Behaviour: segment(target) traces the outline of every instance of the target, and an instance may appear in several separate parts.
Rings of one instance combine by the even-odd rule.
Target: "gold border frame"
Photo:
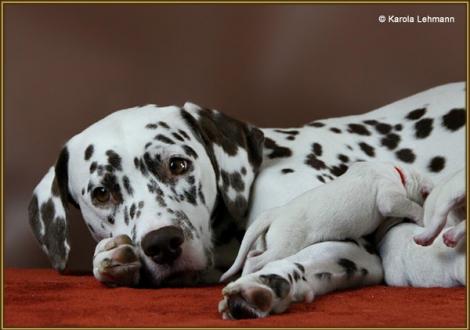
[[[148,0],[150,1],[140,0],[135,1],[123,0],[113,0],[105,1],[101,0],[93,1],[89,0],[51,1],[22,1],[19,0],[15,1],[1,1],[1,44],[0,48],[1,56],[0,73],[1,71],[1,90],[0,94],[1,98],[0,115],[1,147],[0,154],[0,198],[1,221],[0,228],[1,233],[0,274],[1,283],[0,294],[1,301],[0,322],[1,329],[102,329],[107,327],[82,327],[62,328],[58,327],[50,328],[36,328],[32,327],[24,328],[4,328],[4,260],[3,256],[4,228],[4,206],[3,201],[4,191],[3,187],[4,179],[4,79],[3,71],[4,63],[4,5],[41,4],[91,4],[95,5],[102,4],[117,4],[121,5],[132,4],[146,4],[199,5],[214,4],[225,5],[242,4],[246,5],[253,4],[301,5],[308,4],[326,4],[333,5],[356,4],[462,4],[466,4],[466,81],[467,85],[466,94],[466,106],[468,111],[469,51],[469,43],[468,39],[469,33],[469,1],[444,1],[440,0],[412,1],[399,0],[383,1],[366,1],[362,0],[356,1],[333,0],[329,1],[277,1],[269,0],[265,1],[259,0],[252,1],[246,0],[225,1],[217,0],[212,1],[210,0],[204,1],[198,0],[192,1],[188,0],[184,1],[178,0],[174,1],[168,0],[158,1]],[[466,148],[466,180],[468,189],[469,174],[468,171],[469,157],[468,138],[468,123],[469,115],[467,110],[466,115],[467,126],[465,126]],[[393,328],[396,329],[469,329],[469,291],[467,286],[466,295],[467,318],[465,328]],[[318,329],[384,329],[382,328],[370,328],[354,327],[348,328],[335,327],[331,328],[315,328]],[[469,264],[468,260],[469,250],[469,244],[467,244],[467,255],[466,272],[467,280],[469,277]],[[112,329],[156,329],[151,327],[127,328],[121,326]],[[205,328],[180,328],[176,327],[168,328],[163,327],[158,329],[207,329]],[[287,329],[313,329],[311,328],[284,328]],[[250,329],[272,329],[266,327]],[[241,327],[229,327],[233,329],[241,329]],[[467,207],[467,220],[470,211]],[[467,193],[467,205],[470,198]],[[211,327],[211,329],[218,329],[218,327]],[[467,241],[469,236],[467,231]]]

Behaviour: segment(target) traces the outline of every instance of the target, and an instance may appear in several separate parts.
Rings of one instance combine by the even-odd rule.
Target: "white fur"
[[[232,276],[240,269],[251,246],[260,235],[267,230],[266,239],[267,250],[260,254],[249,257],[246,261],[242,274],[248,274],[258,270],[269,262],[283,258],[293,254],[310,245],[321,241],[338,240],[349,238],[359,238],[372,232],[380,225],[385,217],[407,217],[418,223],[422,223],[422,208],[418,203],[422,204],[423,200],[422,193],[431,190],[432,183],[410,168],[396,167],[392,163],[370,162],[357,162],[350,166],[347,172],[337,179],[307,192],[296,198],[284,206],[272,209],[262,214],[247,231],[242,242],[238,255],[232,267],[221,277],[221,282]],[[405,177],[405,186],[401,181],[399,170]]]

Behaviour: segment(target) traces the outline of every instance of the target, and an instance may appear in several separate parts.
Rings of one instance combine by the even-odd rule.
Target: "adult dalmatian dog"
[[[214,110],[208,110],[187,102],[183,107],[149,105],[118,111],[97,122],[70,139],[61,150],[57,161],[35,188],[29,208],[29,218],[34,234],[56,270],[65,270],[71,246],[67,216],[69,206],[78,207],[94,239],[98,242],[93,262],[94,275],[100,281],[112,286],[182,286],[197,283],[215,283],[233,261],[246,228],[263,211],[282,205],[308,190],[334,179],[344,173],[351,163],[361,160],[390,161],[414,167],[436,182],[465,166],[465,83],[453,83],[431,89],[362,115],[318,120],[297,128],[281,129],[261,129],[234,119]],[[419,265],[422,269],[414,269],[413,263],[401,263],[405,273],[422,272],[420,278],[393,277],[399,271],[384,264],[368,240],[363,239],[316,243],[288,258],[270,263],[256,273],[244,275],[237,282],[237,288],[227,287],[224,291],[226,298],[219,307],[225,318],[258,317],[285,310],[291,302],[312,299],[313,295],[303,294],[306,286],[316,295],[348,287],[380,283],[384,279],[393,285],[459,285],[465,282],[465,255],[456,248],[446,251],[453,263],[462,263],[448,281],[440,280],[438,271],[426,271],[425,267],[447,267],[436,262]],[[407,223],[394,226],[385,236],[386,244],[378,246],[381,253],[392,259],[415,253],[430,257],[442,252],[438,243],[428,247],[402,244],[400,240],[411,240],[416,225]],[[411,229],[400,232],[401,225]]]

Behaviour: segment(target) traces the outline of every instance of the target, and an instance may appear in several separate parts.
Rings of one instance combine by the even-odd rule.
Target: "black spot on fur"
[[[343,154],[339,154],[338,157],[338,158],[341,162],[346,163],[349,161],[349,157]]]
[[[175,132],[172,132],[173,137],[177,139],[178,140],[183,142],[184,140],[184,138],[179,134]]]
[[[330,130],[332,132],[338,134],[342,133],[342,132],[339,128],[333,127],[331,127]]]
[[[121,158],[117,153],[112,150],[109,150],[105,152],[108,157],[108,162],[112,167],[113,168],[117,170],[122,170],[121,162]]]
[[[275,129],[275,133],[276,132],[289,135],[298,135],[299,133],[299,131],[295,130],[287,130]]]
[[[318,143],[313,143],[312,146],[312,152],[317,156],[321,156],[322,154],[322,146]]]
[[[305,269],[304,266],[299,263],[294,263],[295,266],[303,273],[305,273]]]
[[[194,149],[189,146],[185,145],[182,146],[184,150],[187,155],[194,158],[195,159],[199,158],[198,157],[198,155]]]
[[[361,150],[367,155],[371,157],[374,157],[375,155],[375,151],[373,147],[364,142],[361,142],[358,144]]]
[[[124,220],[126,225],[130,224],[129,223],[129,217],[128,210],[127,206],[125,206],[124,211]]]
[[[155,139],[164,143],[169,144],[174,144],[174,141],[167,137],[161,134],[159,134],[155,136]]]
[[[400,141],[400,139],[399,135],[392,133],[389,134],[382,138],[381,143],[384,146],[390,150],[391,150],[395,149],[398,145]]]
[[[238,192],[242,192],[245,188],[245,185],[243,180],[239,172],[235,172],[230,174],[230,184],[233,188],[234,190]]]
[[[123,185],[127,193],[131,196],[133,196],[133,189],[131,185],[128,177],[124,175],[122,179],[123,181]]]
[[[407,148],[403,149],[401,149],[396,152],[396,155],[398,159],[404,162],[409,163],[413,163],[416,157],[412,150]]]
[[[131,234],[132,238],[131,236],[133,242],[136,243],[136,225],[135,223],[132,229]]]
[[[264,284],[271,288],[277,297],[281,299],[285,298],[289,293],[290,291],[290,285],[288,281],[280,276],[275,274],[271,274],[267,275],[260,275],[260,278]]]
[[[300,274],[296,271],[293,272],[293,277],[295,281],[298,281],[300,278]]]
[[[397,131],[401,131],[403,127],[402,124],[396,124],[394,127],[395,130]]]
[[[316,127],[318,128],[321,127],[325,126],[325,124],[321,122],[310,122],[312,123],[308,123],[307,126]]]
[[[348,124],[348,132],[353,133],[351,134],[365,135],[367,136],[372,134],[370,132],[364,125],[359,124]]]
[[[285,168],[280,171],[284,174],[286,174],[294,172],[294,170],[289,168]]]
[[[408,116],[407,114],[406,119],[412,120],[416,120],[420,118],[426,113],[426,109],[424,108],[421,108],[414,110],[408,113]]]
[[[466,117],[465,110],[463,109],[456,109],[458,108],[450,110],[446,115],[443,116],[442,125],[451,131],[456,131],[465,125]]]
[[[352,277],[357,270],[357,268],[356,264],[352,261],[348,259],[344,258],[340,258],[337,263],[338,263],[338,265],[342,267],[346,273],[346,274],[348,278]]]
[[[202,184],[199,184],[198,191],[198,196],[202,203],[205,204],[205,197],[202,190]]]
[[[367,269],[363,268],[361,268],[361,272],[362,276],[365,276],[369,274],[367,273],[369,273]]]
[[[435,156],[437,157],[432,158],[430,162],[429,161],[428,169],[432,172],[440,172],[445,166],[445,158],[440,156]]]
[[[87,226],[92,233],[95,233],[95,231],[91,225],[87,224]]]
[[[178,129],[178,133],[184,137],[185,139],[190,140],[190,137],[184,130]]]
[[[137,206],[133,203],[130,208],[129,211],[130,218],[133,219],[135,215],[136,207]]]
[[[84,158],[87,162],[92,156],[94,151],[94,147],[91,143],[86,149],[84,154]]]
[[[154,129],[158,128],[158,125],[157,124],[149,123],[151,124],[147,124],[145,127],[145,128],[150,129]]]
[[[288,275],[288,279],[291,284],[293,281],[292,275],[289,273]]]
[[[287,140],[294,141],[295,140],[295,136],[293,135],[289,135],[291,136],[287,136],[286,139]]]
[[[289,157],[292,155],[292,151],[289,148],[280,146],[273,140],[269,138],[265,138],[264,143],[265,148],[273,151],[267,156],[271,159],[278,158]]]
[[[152,145],[152,144],[153,143],[149,142],[145,144],[144,148],[146,149]]]
[[[415,134],[416,138],[420,139],[428,137],[432,131],[433,127],[433,119],[431,118],[424,118],[415,123]]]
[[[111,216],[109,216],[108,215],[107,220],[110,224],[114,224],[115,223],[115,219]]]
[[[320,175],[317,175],[317,179],[323,183],[325,183],[325,179]]]
[[[375,127],[376,131],[383,135],[388,134],[391,130],[392,129],[391,125],[383,123],[378,123]]]
[[[376,120],[367,120],[363,121],[364,123],[369,125],[373,126],[378,124],[378,121]]]
[[[94,173],[94,172],[97,168],[97,164],[96,162],[92,162],[89,169],[91,175],[92,174]]]
[[[197,205],[196,197],[197,195],[197,191],[195,186],[192,186],[189,191],[185,190],[184,192],[184,196],[185,196],[187,201],[192,204],[195,205]]]
[[[326,166],[324,162],[316,157],[314,154],[309,154],[306,159],[305,162],[305,164],[317,170],[323,169],[327,167]]]
[[[42,204],[40,210],[43,221],[48,222],[52,222],[55,216],[55,207],[53,202],[51,198],[49,198],[47,202]]]
[[[195,177],[191,175],[186,177],[186,181],[191,185],[193,185],[195,182]]]
[[[349,167],[344,164],[342,164],[335,166],[331,166],[329,169],[330,173],[331,173],[336,176],[340,176],[346,172],[348,168]]]
[[[102,186],[108,189],[112,194],[117,203],[122,203],[123,199],[120,187],[118,183],[117,178],[114,174],[108,173],[106,173],[101,181]]]
[[[159,121],[158,124],[163,127],[167,129],[168,129],[170,128],[168,124],[167,123],[163,121]]]

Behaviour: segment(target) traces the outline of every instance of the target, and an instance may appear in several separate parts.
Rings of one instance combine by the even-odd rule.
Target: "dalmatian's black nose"
[[[144,237],[141,243],[142,248],[145,254],[153,259],[157,264],[171,264],[180,256],[182,251],[181,246],[184,241],[184,236],[181,228],[174,226],[167,226],[147,233]]]

